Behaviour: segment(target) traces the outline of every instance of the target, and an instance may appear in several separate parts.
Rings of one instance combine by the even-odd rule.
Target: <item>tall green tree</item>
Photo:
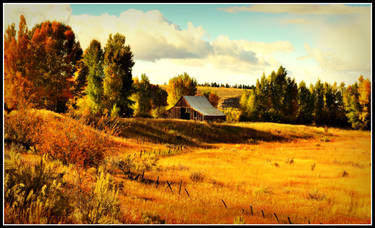
[[[326,124],[325,123],[325,112],[324,114],[325,109],[324,92],[324,87],[323,83],[319,80],[318,80],[315,85],[311,87],[312,92],[314,101],[314,105],[313,116],[314,122],[318,125]]]
[[[132,67],[134,66],[133,55],[129,45],[125,45],[125,36],[117,33],[113,37],[111,33],[104,49],[104,70],[103,91],[105,103],[104,107],[113,115],[118,115],[122,117],[130,117],[133,113],[131,106],[134,102],[130,100],[130,96],[132,93]]]
[[[133,84],[134,90],[134,94],[130,97],[134,102],[132,107],[134,111],[134,116],[147,117],[152,117],[150,116],[158,117],[161,113],[165,111],[165,107],[167,104],[167,97],[168,95],[166,91],[161,88],[157,85],[150,84],[149,78],[145,74],[141,74],[141,80],[138,79],[138,77],[134,78],[134,82]]]
[[[87,86],[85,92],[90,100],[91,100],[90,104],[92,104],[91,110],[93,114],[102,114],[103,110],[103,82],[104,74],[103,67],[104,53],[101,47],[100,42],[96,40],[92,40],[89,46],[85,51],[83,60],[88,69],[87,80]]]
[[[185,73],[172,78],[169,81],[167,89],[168,95],[167,101],[168,101],[169,106],[171,106],[175,105],[178,100],[183,96],[192,96],[196,95],[197,91],[197,83],[196,79],[191,77],[185,72]]]
[[[371,119],[370,114],[371,106],[371,96],[370,98],[371,90],[371,85],[368,79],[365,80],[361,74],[359,80],[359,84],[357,81],[352,85],[348,86],[345,92],[344,97],[344,101],[346,113],[346,117],[348,118],[348,121],[354,129],[370,129],[371,125]]]
[[[304,124],[308,124],[312,123],[313,119],[313,115],[312,115],[314,108],[314,102],[313,97],[310,91],[306,86],[305,82],[301,81],[299,85],[298,92],[298,107],[297,118],[298,122]]]

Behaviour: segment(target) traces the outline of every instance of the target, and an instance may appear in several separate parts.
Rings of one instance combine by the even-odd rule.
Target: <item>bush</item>
[[[195,182],[199,182],[204,180],[204,175],[202,173],[198,172],[194,172],[190,175],[190,179]]]
[[[50,162],[44,155],[39,164],[29,166],[20,160],[19,156],[16,152],[11,150],[7,157],[5,168],[4,189],[5,211],[4,215],[5,219],[5,223],[25,223],[32,224],[69,223],[67,218],[72,209],[69,205],[68,198],[63,194],[62,187],[64,183],[62,179],[62,175],[55,173],[55,163]]]
[[[146,212],[147,213],[142,213],[142,223],[145,224],[165,224],[165,220],[161,219],[160,216],[154,213]]]
[[[27,150],[34,146],[38,143],[38,137],[40,133],[41,127],[43,120],[38,114],[37,116],[36,110],[31,110],[19,109],[21,110],[11,112],[10,114],[4,114],[4,140],[5,142],[18,144],[24,146]]]
[[[133,178],[139,176],[145,172],[151,170],[157,166],[157,162],[159,158],[154,154],[146,154],[140,155],[135,154],[133,155],[129,155],[124,159],[119,159],[118,163],[117,164],[118,168],[130,179],[135,179],[137,178]]]
[[[105,142],[105,138],[100,134],[87,127],[79,124],[76,120],[66,119],[50,121],[43,125],[41,134],[40,135],[40,143],[37,148],[40,154],[48,154],[54,158],[59,160],[66,164],[70,163],[85,167],[92,166],[96,167],[100,164],[104,157]]]

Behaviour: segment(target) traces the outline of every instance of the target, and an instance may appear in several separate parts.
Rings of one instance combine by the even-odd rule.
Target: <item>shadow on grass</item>
[[[279,141],[277,142],[288,141],[294,138],[309,138],[313,136],[307,135],[290,134],[286,137],[281,135],[242,126],[233,126],[222,123],[209,123],[205,122],[181,120],[161,119],[135,118],[130,119],[121,119],[119,126],[120,130],[120,136],[126,138],[135,138],[141,141],[163,144],[184,145],[198,147],[208,146],[204,144],[219,143],[227,143],[231,144],[246,143],[253,143],[257,141],[264,141],[268,142]]]

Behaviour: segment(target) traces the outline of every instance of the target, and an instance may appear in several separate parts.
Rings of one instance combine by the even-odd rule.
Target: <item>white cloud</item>
[[[53,21],[54,20],[62,22],[66,24],[69,24],[71,14],[72,10],[69,4],[26,4],[28,3],[22,4],[13,4],[7,3],[3,5],[3,13],[4,11],[3,19],[4,17],[3,26],[3,33],[11,23],[15,23],[17,29],[20,20],[20,16],[22,13],[25,17],[28,28],[31,29],[35,25],[47,20]]]
[[[365,13],[368,9],[361,7],[353,7],[342,4],[255,4],[253,5],[237,7],[231,7],[219,8],[219,9],[229,13],[246,12],[253,12],[274,13],[283,13],[308,15],[343,15],[360,14]]]
[[[87,47],[92,39],[97,39],[104,46],[110,33],[114,33],[118,32],[126,35],[126,41],[131,47],[134,54],[135,58],[152,61],[163,58],[200,58],[209,54],[212,50],[210,45],[201,38],[205,32],[202,27],[196,27],[191,23],[188,24],[188,28],[184,30],[179,29],[177,25],[172,24],[165,19],[160,12],[155,10],[146,12],[130,9],[116,16],[106,14],[98,16],[83,15],[71,17],[71,25],[81,43],[83,48]]]

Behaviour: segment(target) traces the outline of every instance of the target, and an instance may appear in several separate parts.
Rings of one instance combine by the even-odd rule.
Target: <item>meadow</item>
[[[67,116],[44,110],[23,113],[15,111],[5,115],[5,200],[5,223],[132,223],[201,224],[309,224],[371,224],[371,132],[324,127],[257,122],[239,123],[212,123],[182,120],[151,119],[133,118],[102,119],[94,121],[77,120]],[[49,158],[42,156],[52,149],[56,148]],[[32,213],[29,208],[40,208]],[[35,182],[26,182],[27,177]],[[70,202],[63,207],[61,202]]]

